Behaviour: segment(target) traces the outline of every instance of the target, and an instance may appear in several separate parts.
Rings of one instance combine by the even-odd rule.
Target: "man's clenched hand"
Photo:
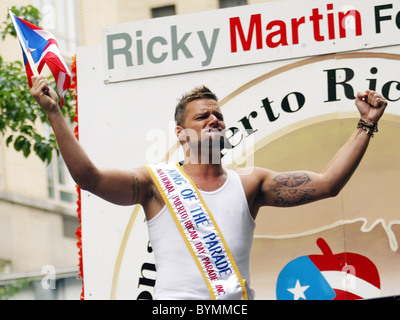
[[[50,87],[42,76],[32,76],[32,84],[31,93],[34,98],[43,109],[46,113],[54,111],[58,108],[58,96],[56,92]]]
[[[381,95],[375,92],[376,91],[367,90],[363,93],[359,92],[357,95],[355,103],[360,113],[362,119],[370,123],[377,124],[379,120],[383,114],[386,107],[387,103],[386,99]]]

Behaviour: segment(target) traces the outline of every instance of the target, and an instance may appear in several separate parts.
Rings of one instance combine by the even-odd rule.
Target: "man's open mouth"
[[[217,129],[213,128],[215,129],[208,129],[207,132],[220,132],[223,130],[221,129]]]

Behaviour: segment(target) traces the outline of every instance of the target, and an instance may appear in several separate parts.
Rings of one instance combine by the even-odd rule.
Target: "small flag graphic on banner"
[[[322,256],[317,254],[305,256],[301,256],[289,262],[282,270],[279,275],[277,281],[276,294],[278,300],[347,300],[375,298],[380,296],[380,277],[377,269],[373,262],[366,257],[357,253],[345,252],[333,254],[331,250],[323,238],[318,238],[317,243],[322,252]]]

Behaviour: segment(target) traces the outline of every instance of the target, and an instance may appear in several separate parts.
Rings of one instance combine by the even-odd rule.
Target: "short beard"
[[[211,137],[207,138],[200,137],[202,138],[195,141],[191,141],[190,137],[188,134],[186,141],[189,147],[186,151],[186,155],[192,159],[199,159],[201,164],[221,164],[221,152],[224,148],[227,142],[225,135],[223,133],[220,137],[216,138]],[[190,152],[193,152],[194,157],[190,157]]]

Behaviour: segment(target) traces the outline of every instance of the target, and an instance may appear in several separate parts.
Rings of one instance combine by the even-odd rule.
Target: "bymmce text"
[[[248,313],[247,304],[226,304],[209,304],[211,305],[203,304],[199,304],[194,307],[179,306],[175,306],[165,305],[159,304],[158,306],[154,306],[152,310],[152,315],[172,315],[182,317],[186,315],[190,316],[190,314],[203,315],[247,315]]]

